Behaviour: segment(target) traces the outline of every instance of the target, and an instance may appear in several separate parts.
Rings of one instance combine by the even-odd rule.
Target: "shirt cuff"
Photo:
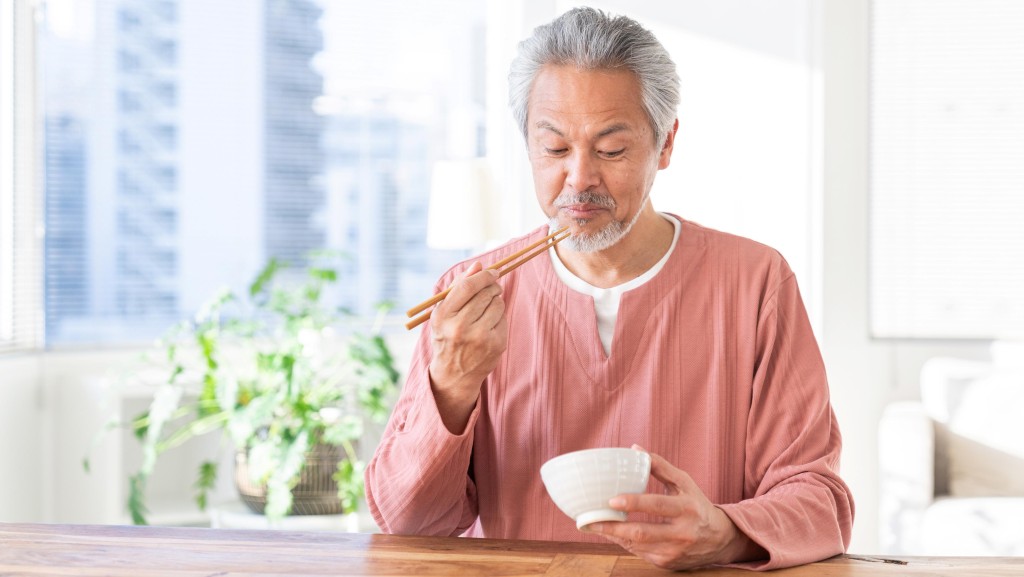
[[[414,431],[416,435],[421,435],[427,446],[450,447],[454,450],[458,447],[465,444],[472,445],[473,431],[480,414],[480,399],[478,398],[470,415],[465,428],[460,434],[453,434],[445,425],[441,418],[439,409],[436,402],[429,379],[429,374],[423,374],[423,384],[417,392],[404,429]]]
[[[767,552],[767,558],[743,562],[733,563],[722,565],[726,567],[733,567],[761,571],[777,567],[778,563],[772,560],[772,549],[766,541],[759,538],[758,532],[749,519],[743,503],[722,504],[715,505],[727,515],[737,528],[741,532]]]

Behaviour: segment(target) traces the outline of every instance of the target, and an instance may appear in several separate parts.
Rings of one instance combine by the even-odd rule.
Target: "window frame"
[[[40,121],[37,114],[36,93],[37,80],[35,68],[36,48],[36,3],[31,0],[12,0],[0,4],[0,354],[40,349],[43,341],[42,316],[42,231],[41,226],[42,202],[38,173]]]

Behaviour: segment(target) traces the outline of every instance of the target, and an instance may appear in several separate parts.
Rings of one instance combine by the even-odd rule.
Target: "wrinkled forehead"
[[[639,82],[633,72],[623,69],[584,69],[563,65],[547,65],[539,71],[531,88],[527,116],[527,130],[531,133],[541,130],[564,135],[583,126],[595,137],[619,131],[648,132],[652,130],[649,119],[643,106]]]

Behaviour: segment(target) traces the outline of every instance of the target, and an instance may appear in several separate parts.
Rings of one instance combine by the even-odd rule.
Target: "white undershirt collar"
[[[614,287],[604,288],[596,287],[579,278],[566,268],[553,248],[548,251],[557,277],[574,291],[591,296],[594,300],[599,336],[606,355],[610,354],[621,294],[645,284],[661,270],[674,250],[681,233],[681,226],[679,220],[659,212],[659,214],[674,225],[674,236],[670,247],[659,261],[638,277]]]

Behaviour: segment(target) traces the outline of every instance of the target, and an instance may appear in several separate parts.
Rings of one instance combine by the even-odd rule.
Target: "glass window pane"
[[[458,0],[427,3],[296,0],[51,0],[46,2],[40,37],[41,100],[45,131],[46,276],[45,297],[47,344],[145,341],[158,336],[176,320],[192,313],[222,286],[242,288],[270,257],[300,265],[312,250],[337,249],[351,256],[343,269],[339,305],[369,313],[379,301],[390,300],[403,309],[425,298],[437,277],[466,252],[428,250],[425,239],[431,165],[440,158],[481,156],[484,152],[483,51],[484,2]]]

